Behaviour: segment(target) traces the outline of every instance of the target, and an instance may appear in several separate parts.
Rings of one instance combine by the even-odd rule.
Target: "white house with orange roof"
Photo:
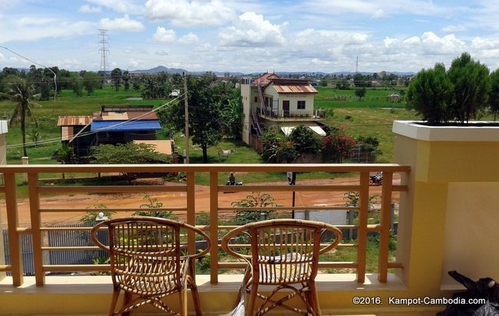
[[[275,125],[280,126],[281,130],[287,135],[297,126],[302,125],[309,126],[312,130],[320,135],[325,136],[326,133],[320,123],[325,117],[325,112],[314,108],[314,98],[318,91],[310,84],[308,80],[283,78],[273,73],[267,73],[262,76],[254,80],[248,79],[243,79],[241,86],[241,91],[243,106],[243,129],[242,138],[245,143],[256,147],[255,145],[264,129]]]

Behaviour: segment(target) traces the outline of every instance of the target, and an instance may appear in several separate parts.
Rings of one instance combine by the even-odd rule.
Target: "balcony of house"
[[[411,305],[417,299],[450,297],[459,286],[442,287],[441,270],[435,271],[435,251],[442,245],[437,231],[434,235],[435,240],[416,240],[422,227],[431,228],[427,216],[416,216],[400,206],[415,198],[411,180],[411,169],[408,165],[388,164],[267,164],[260,165],[220,164],[191,165],[11,165],[0,167],[4,181],[0,190],[5,199],[0,220],[7,232],[5,246],[1,249],[0,264],[0,306],[2,315],[106,315],[110,304],[112,287],[108,264],[87,236],[93,225],[57,225],[52,222],[64,223],[84,217],[90,213],[103,212],[115,218],[149,210],[169,212],[180,220],[203,229],[210,236],[212,244],[210,254],[197,263],[196,280],[199,288],[202,308],[207,315],[222,315],[233,308],[242,279],[244,263],[225,256],[219,241],[236,224],[232,219],[240,214],[256,213],[260,219],[292,217],[330,222],[342,230],[344,237],[336,251],[320,258],[320,272],[316,279],[322,313],[326,315],[369,314],[423,312],[434,312],[443,308],[440,303]],[[141,174],[185,174],[185,181],[151,184],[77,181],[80,174],[86,178],[114,174]],[[235,172],[242,181],[246,174],[270,173],[283,180],[270,183],[248,183],[238,186],[225,186],[229,172]],[[249,206],[237,202],[249,197],[261,201],[273,196],[272,203]],[[384,182],[378,186],[370,185],[370,175],[383,172]],[[46,180],[62,174],[72,175],[70,184]],[[133,315],[147,315],[153,312],[148,306],[134,310]],[[288,172],[297,172],[296,185],[289,185],[286,177]],[[322,175],[322,180],[301,181],[313,172]],[[131,205],[134,196],[148,197],[138,205]],[[188,248],[196,248],[196,242],[187,237],[184,245]],[[165,299],[178,308],[178,296]],[[18,197],[27,188],[28,199]],[[88,204],[81,208],[81,199]],[[54,198],[64,196],[64,202]],[[21,209],[27,209],[23,216]]]
[[[258,107],[255,112],[262,118],[273,121],[278,122],[305,122],[322,121],[326,118],[326,114],[325,110],[321,109],[305,110],[284,110],[280,108],[264,108]]]

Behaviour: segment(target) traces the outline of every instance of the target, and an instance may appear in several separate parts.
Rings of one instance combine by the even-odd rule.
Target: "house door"
[[[290,102],[288,99],[287,101],[283,101],[283,117],[289,117],[290,113],[289,112],[290,106]]]

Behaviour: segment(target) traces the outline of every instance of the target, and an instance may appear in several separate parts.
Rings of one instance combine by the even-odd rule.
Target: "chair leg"
[[[128,292],[125,292],[124,295],[124,299],[121,311],[126,305],[127,309],[129,306],[128,306],[132,300],[132,294]],[[122,316],[128,316],[130,312],[125,312],[127,313],[123,313]]]
[[[201,316],[202,314],[200,299],[197,287],[194,280],[192,278],[190,282],[189,283],[189,287],[187,288],[190,288],[192,297],[193,298],[193,302],[197,316]]]
[[[258,293],[258,284],[251,284],[250,294],[248,306],[248,315],[255,315],[255,311],[254,313],[256,300]]]
[[[181,307],[180,315],[183,316],[187,316],[187,289],[184,287],[179,293],[180,309]]]
[[[315,284],[315,282],[311,282],[308,284],[309,290],[306,294],[308,302],[309,303],[314,315],[321,316],[321,312],[318,298],[317,294],[317,290]]]
[[[115,314],[116,307],[120,292],[119,288],[115,288],[113,291],[112,299],[109,314],[109,316],[114,316]]]
[[[193,302],[197,316],[201,316],[202,314],[200,299],[198,291],[196,282],[195,281],[195,262],[193,261],[189,261],[188,272],[187,280],[186,285],[187,283],[187,288],[191,290],[191,294],[193,299]]]

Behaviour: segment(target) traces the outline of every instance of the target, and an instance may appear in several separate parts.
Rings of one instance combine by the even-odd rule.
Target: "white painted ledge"
[[[480,141],[499,142],[499,122],[490,122],[484,121],[474,122],[470,122],[470,124],[477,123],[481,125],[453,126],[431,126],[420,124],[417,124],[423,122],[411,121],[404,121],[398,120],[393,123],[392,129],[393,133],[413,139],[425,141],[447,141],[472,142]],[[486,123],[493,123],[497,126],[487,126]]]

